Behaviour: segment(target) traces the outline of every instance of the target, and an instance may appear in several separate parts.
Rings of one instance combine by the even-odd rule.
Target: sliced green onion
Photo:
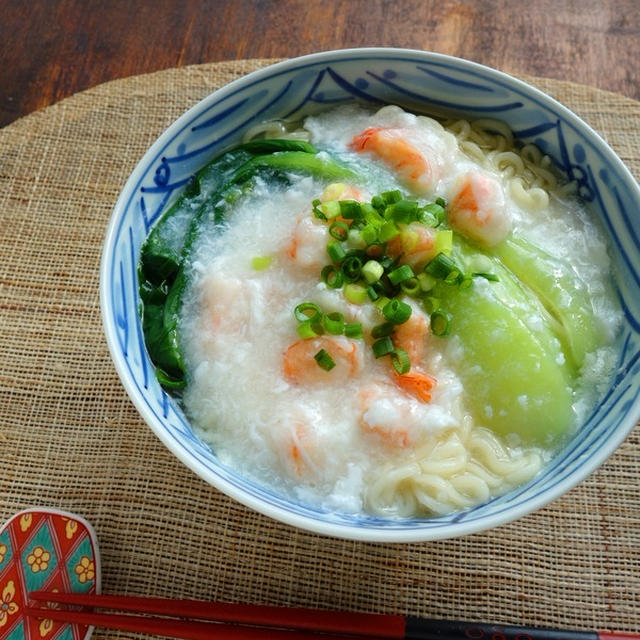
[[[368,286],[366,289],[367,294],[371,301],[375,301],[380,297],[379,294],[373,286]]]
[[[339,312],[331,312],[322,316],[322,324],[327,333],[335,335],[340,335],[344,333],[344,329],[345,323],[343,314]]]
[[[363,219],[367,224],[372,226],[377,229],[384,223],[385,219],[381,214],[378,209],[371,204],[367,203],[362,203],[361,208],[363,215]]]
[[[371,203],[371,204],[376,210],[381,211],[385,209],[386,205],[385,201],[381,196],[377,195],[372,198]]]
[[[437,197],[439,198],[436,198],[435,203],[444,209],[446,209],[447,205],[447,204],[446,200],[441,197]]]
[[[445,208],[437,201],[442,199],[437,199],[435,203],[428,204],[421,209],[426,214],[432,216],[436,221],[436,227],[445,220],[446,214]]]
[[[300,322],[304,322],[308,321],[313,322],[319,322],[323,316],[321,308],[317,304],[310,302],[304,302],[297,305],[294,309],[295,318]]]
[[[344,329],[344,334],[346,337],[359,339],[363,337],[363,329],[361,323],[346,323]]]
[[[395,263],[395,259],[387,255],[385,255],[381,257],[379,261],[385,270],[390,269]]]
[[[330,200],[332,201],[327,201],[321,204],[320,208],[326,219],[332,219],[340,215],[341,209],[340,205],[340,201],[336,200]]]
[[[396,324],[401,324],[405,322],[410,318],[412,311],[411,306],[394,297],[382,309],[382,313],[387,320]]]
[[[390,301],[391,300],[387,297],[382,295],[378,295],[380,296],[374,301],[375,306],[382,311],[382,310]]]
[[[444,280],[445,283],[451,285],[457,285],[455,284],[461,285],[464,280],[464,276],[461,272],[454,268],[447,276]]]
[[[484,278],[489,281],[496,282],[500,281],[499,280],[498,276],[492,273],[479,272],[475,272],[471,274],[474,277],[480,277]]]
[[[333,265],[326,265],[321,272],[321,278],[324,283],[330,288],[337,289],[341,288],[344,282],[344,277],[341,270],[337,268]]]
[[[328,352],[324,349],[320,349],[314,356],[314,358],[319,366],[326,371],[330,371],[336,364],[335,362]]]
[[[370,245],[374,243],[378,240],[378,232],[376,227],[371,224],[367,224],[361,229],[360,233],[362,238],[367,245]]]
[[[342,263],[342,270],[344,277],[347,281],[354,282],[360,278],[362,267],[362,261],[358,255],[346,256]]]
[[[446,336],[450,331],[450,325],[452,317],[450,313],[442,309],[438,309],[431,314],[430,319],[431,332],[437,336]]]
[[[329,227],[329,233],[334,239],[342,241],[347,239],[349,232],[349,226],[345,223],[341,221],[334,221]]]
[[[340,264],[345,257],[346,257],[346,253],[342,245],[339,241],[334,241],[329,243],[328,242],[326,249],[329,256],[334,263]]]
[[[403,196],[400,190],[392,190],[381,193],[380,196],[387,205],[395,203],[402,200]]]
[[[346,299],[351,303],[360,305],[364,303],[367,299],[367,290],[363,285],[353,283],[349,283],[345,285],[343,292]]]
[[[420,288],[423,292],[427,292],[433,289],[437,282],[435,278],[427,273],[423,272],[419,274],[418,273],[417,278]]]
[[[383,243],[387,242],[396,236],[400,233],[399,229],[393,221],[386,221],[380,228],[378,232],[378,237],[379,241]]]
[[[409,224],[417,219],[418,205],[417,201],[402,199],[391,205],[387,209],[384,214],[397,223]]]
[[[347,235],[347,243],[349,247],[357,249],[364,250],[368,244],[362,236],[361,230],[353,228],[350,228]]]
[[[361,209],[361,205],[358,201],[354,200],[339,200],[340,212],[341,218],[348,219],[359,219],[363,217],[363,214]]]
[[[437,297],[429,296],[423,299],[423,306],[426,312],[430,314],[434,313],[436,311],[440,308],[440,301]]]
[[[310,320],[306,320],[298,325],[296,329],[299,336],[303,339],[307,339],[316,337],[320,334],[314,328],[319,328],[316,324],[311,322]]]
[[[362,276],[368,284],[372,284],[376,282],[380,279],[384,272],[384,268],[378,261],[374,260],[369,260],[362,266]]]
[[[325,221],[328,219],[324,213],[321,208],[322,204],[321,200],[315,198],[312,202],[312,206],[314,215],[319,219]]]
[[[427,273],[438,279],[445,280],[454,270],[458,275],[460,271],[453,260],[450,257],[443,253],[438,253],[426,266],[424,270]]]
[[[396,325],[391,322],[385,322],[372,327],[371,334],[372,338],[376,339],[385,337],[390,335],[395,331]]]
[[[406,264],[401,266],[388,273],[388,277],[390,281],[393,285],[398,285],[407,280],[414,277],[415,275],[410,265]]]
[[[439,230],[435,232],[434,247],[436,253],[443,253],[447,255],[451,255],[453,244],[453,230]]]
[[[422,292],[419,281],[417,277],[413,277],[403,281],[400,285],[403,292],[412,297],[416,297]]]
[[[464,289],[463,290],[468,288],[472,285],[473,277],[471,274],[462,274],[460,277],[458,282],[460,289]]]
[[[406,351],[402,349],[396,349],[390,353],[391,359],[393,366],[397,373],[401,375],[409,372],[411,367],[410,359]]]
[[[265,270],[272,264],[273,260],[273,256],[257,256],[252,258],[251,263],[252,268],[257,271]]]
[[[375,358],[378,358],[388,354],[394,351],[394,346],[391,338],[387,336],[377,340],[372,344],[372,348]]]

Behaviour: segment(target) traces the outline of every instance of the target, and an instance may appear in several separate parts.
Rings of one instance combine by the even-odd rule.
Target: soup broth
[[[389,517],[432,516],[472,507],[532,479],[585,419],[614,363],[614,340],[621,316],[607,279],[610,267],[604,236],[549,162],[535,147],[518,147],[501,123],[440,122],[390,106],[374,112],[352,105],[307,118],[296,134],[312,143],[319,169],[267,171],[225,193],[214,205],[225,215],[203,217],[182,268],[184,293],[177,317],[177,339],[184,358],[185,380],[181,401],[199,436],[210,444],[221,462],[295,500],[346,513],[366,512]],[[343,168],[335,180],[327,162]]]

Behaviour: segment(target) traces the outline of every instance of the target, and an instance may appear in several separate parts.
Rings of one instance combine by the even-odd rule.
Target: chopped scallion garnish
[[[373,327],[371,331],[371,336],[375,339],[386,337],[391,335],[395,331],[396,325],[391,322],[384,322]]]
[[[403,302],[397,298],[392,298],[382,309],[382,313],[387,320],[395,324],[401,324],[405,322],[410,318],[412,311],[411,306]]]
[[[471,274],[474,277],[481,277],[489,281],[497,282],[499,280],[498,276],[492,273],[479,272],[475,272]]]
[[[342,263],[342,271],[345,279],[349,282],[354,282],[360,279],[362,268],[363,266],[361,258],[355,255],[345,257]]]
[[[371,285],[379,280],[382,276],[384,272],[384,268],[378,261],[374,260],[369,260],[362,266],[362,275],[366,282]]]
[[[327,333],[335,335],[340,335],[344,333],[345,322],[343,314],[339,312],[331,312],[322,316],[322,324]]]
[[[332,261],[336,264],[340,264],[345,257],[346,257],[346,253],[340,241],[334,241],[327,244],[327,252]]]
[[[337,240],[343,241],[347,239],[349,232],[349,226],[345,222],[339,221],[334,221],[329,228],[329,232],[331,236]]]
[[[273,256],[257,256],[252,258],[251,265],[254,270],[259,271],[266,269],[272,264],[273,260]]]
[[[298,334],[301,339],[308,339],[316,337],[320,334],[314,330],[314,326],[310,320],[306,320],[298,325],[296,329]]]
[[[394,351],[394,346],[391,338],[387,336],[379,339],[375,341],[372,345],[372,349],[375,357],[379,358],[390,353]]]
[[[388,277],[390,281],[393,285],[398,285],[407,280],[414,277],[415,275],[410,265],[406,264],[401,266],[388,273]]]
[[[359,339],[363,337],[363,329],[361,323],[345,323],[344,334],[347,337],[352,338]]]
[[[411,365],[409,357],[406,351],[402,349],[396,349],[390,353],[392,364],[396,372],[401,375],[408,373],[410,371]]]
[[[326,371],[329,371],[336,366],[335,362],[328,352],[324,349],[320,349],[314,356],[314,358],[319,366]]]
[[[430,319],[430,324],[432,333],[437,336],[445,336],[450,332],[451,314],[444,310],[438,309],[431,314]]]
[[[359,284],[353,283],[347,283],[344,288],[344,295],[346,299],[350,302],[354,304],[361,304],[365,302],[368,297],[366,288]]]
[[[344,282],[344,277],[341,270],[333,265],[326,265],[321,272],[321,278],[324,283],[330,288],[338,289],[341,288]]]
[[[295,318],[300,322],[310,321],[311,322],[319,322],[321,319],[323,314],[321,308],[316,304],[312,302],[304,302],[297,305],[294,310]]]

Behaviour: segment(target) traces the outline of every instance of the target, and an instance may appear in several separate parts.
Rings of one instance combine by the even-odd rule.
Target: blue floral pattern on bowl
[[[122,381],[141,414],[169,449],[204,479],[246,505],[288,523],[322,533],[365,540],[426,540],[470,533],[506,522],[539,508],[568,490],[602,463],[626,436],[640,413],[638,394],[640,371],[640,272],[639,191],[637,183],[611,149],[577,116],[541,92],[500,72],[466,61],[426,52],[385,49],[367,49],[328,52],[295,59],[255,72],[212,94],[177,120],[148,151],[128,181],[115,208],[104,248],[102,271],[102,306],[107,339]],[[613,247],[614,277],[625,316],[624,329],[620,337],[620,356],[613,384],[575,437],[534,480],[515,491],[467,511],[431,519],[387,520],[370,516],[328,512],[289,500],[235,473],[217,460],[213,451],[196,436],[177,403],[158,384],[145,349],[138,313],[137,264],[140,247],[153,223],[189,179],[208,159],[240,141],[243,132],[256,123],[273,118],[297,119],[339,104],[355,101],[373,106],[392,103],[419,113],[455,115],[468,118],[493,117],[506,121],[521,141],[538,144],[578,186],[580,194],[603,225]]]

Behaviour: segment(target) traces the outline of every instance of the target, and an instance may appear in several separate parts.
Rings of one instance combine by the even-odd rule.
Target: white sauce
[[[183,335],[190,380],[184,398],[186,410],[202,438],[210,442],[220,461],[284,494],[331,509],[355,513],[369,508],[367,494],[383,474],[437,458],[443,465],[450,445],[465,465],[469,455],[460,444],[472,432],[465,412],[463,387],[455,368],[465,354],[455,335],[447,340],[428,338],[422,368],[438,380],[430,403],[424,403],[394,386],[388,363],[375,359],[368,344],[341,339],[356,349],[346,360],[347,374],[322,372],[312,360],[306,364],[315,376],[326,375],[326,383],[295,384],[284,375],[283,360],[290,346],[298,340],[292,309],[302,301],[314,301],[326,312],[341,311],[348,321],[362,321],[365,331],[381,321],[379,313],[370,303],[360,306],[347,303],[340,291],[330,290],[318,280],[319,268],[328,262],[324,252],[327,228],[310,217],[310,202],[322,193],[324,185],[302,177],[289,189],[275,193],[265,184],[240,201],[224,233],[205,239],[194,262],[195,284],[184,310]],[[619,318],[609,311],[611,303],[603,275],[610,265],[603,240],[579,205],[552,198],[549,207],[533,214],[518,205],[505,186],[502,193],[514,230],[558,256],[570,259],[590,285],[594,308],[612,338]],[[432,120],[388,107],[374,115],[349,107],[306,119],[312,142],[349,162],[348,142],[370,126],[409,128],[413,144],[437,160],[435,194],[447,197],[458,176],[478,166],[458,149],[457,139]],[[612,366],[613,349],[606,349],[589,356],[585,370],[586,382],[574,406],[581,418],[593,403],[593,383]],[[434,492],[433,512],[462,508],[487,497],[459,484],[455,490],[469,502],[456,502],[446,487]],[[387,171],[373,168],[364,189],[366,197],[399,185]],[[520,451],[515,445],[512,459],[530,463],[532,476],[549,453]],[[259,272],[251,267],[253,257],[273,256],[271,266]],[[506,490],[516,482],[492,482],[487,474],[490,495]],[[524,394],[516,399],[524,406],[535,400]],[[297,251],[295,261],[289,255],[294,237]],[[530,317],[531,328],[541,325],[540,317]],[[515,473],[519,483],[527,479],[527,472]],[[492,418],[494,408],[486,405],[486,418]],[[490,177],[505,183],[498,172]],[[389,514],[407,511],[390,507]],[[414,305],[414,314],[424,313]]]

